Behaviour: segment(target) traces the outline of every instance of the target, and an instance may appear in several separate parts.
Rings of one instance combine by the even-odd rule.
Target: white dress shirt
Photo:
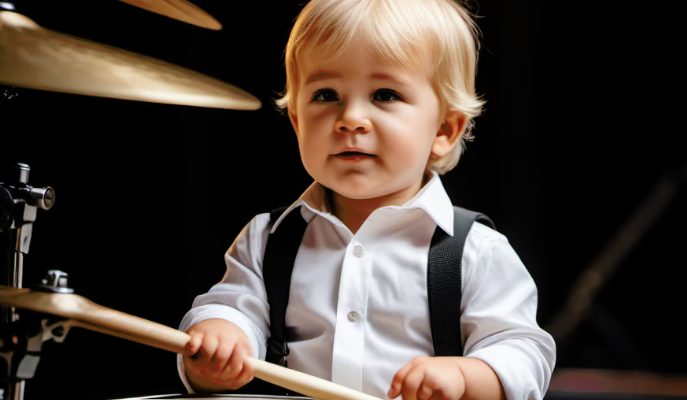
[[[427,292],[427,263],[430,242],[437,226],[453,236],[453,206],[436,173],[432,178],[415,197],[403,206],[389,206],[374,210],[355,235],[330,212],[323,187],[315,182],[276,222],[271,230],[279,229],[280,222],[288,212],[299,212],[308,223],[294,266],[286,315],[286,322],[290,353],[287,359],[289,367],[385,399],[395,373],[415,356],[434,356],[430,325]],[[467,236],[462,263],[461,331],[465,356],[481,359],[491,366],[501,379],[507,399],[542,399],[545,393],[555,364],[555,345],[552,337],[538,326],[536,321],[537,291],[534,282],[504,235],[476,222]],[[259,214],[246,226],[226,253],[227,272],[223,279],[206,294],[198,296],[180,326],[181,331],[208,318],[222,318],[236,323],[249,336],[255,358],[264,359],[269,331],[269,310],[262,275],[262,261],[269,232],[269,214]],[[190,390],[179,356],[179,371],[186,388]]]

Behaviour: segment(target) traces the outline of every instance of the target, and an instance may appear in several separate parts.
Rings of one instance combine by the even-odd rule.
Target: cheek
[[[328,154],[328,147],[327,145],[326,136],[321,134],[321,131],[317,129],[319,127],[311,125],[305,126],[301,125],[300,132],[298,137],[299,147],[301,154],[301,159],[306,166],[313,166],[322,161],[324,155]]]
[[[424,163],[429,156],[435,136],[436,122],[422,115],[415,115],[415,118],[405,118],[387,121],[386,128],[389,135],[385,135],[385,140],[384,147],[393,151],[393,154],[397,155],[396,160],[403,163],[413,162],[418,163]]]
[[[299,115],[298,125],[299,129],[299,141],[302,149],[308,148],[314,150],[326,144],[335,122],[336,116],[329,107],[319,107],[315,108],[309,107],[305,107]]]

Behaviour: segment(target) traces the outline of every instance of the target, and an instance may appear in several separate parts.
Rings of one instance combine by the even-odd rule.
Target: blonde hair
[[[468,11],[453,0],[312,0],[303,8],[294,25],[285,50],[286,85],[283,97],[275,101],[280,109],[292,108],[297,97],[298,79],[298,57],[306,50],[317,48],[318,52],[324,59],[333,59],[344,52],[354,37],[363,38],[373,55],[408,68],[423,68],[427,73],[445,111],[459,111],[467,117],[467,123],[461,138],[451,153],[431,163],[431,168],[440,173],[448,172],[456,165],[467,141],[473,139],[471,131],[476,117],[480,114],[483,103],[475,93],[475,79],[478,48],[478,31]]]

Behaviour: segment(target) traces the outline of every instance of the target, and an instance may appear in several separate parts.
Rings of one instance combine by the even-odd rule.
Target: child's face
[[[340,195],[352,199],[369,199],[396,194],[396,199],[404,202],[414,196],[420,188],[431,152],[443,157],[456,143],[446,143],[444,114],[440,109],[440,102],[425,73],[385,63],[368,54],[360,43],[354,42],[340,57],[325,63],[320,62],[316,51],[305,52],[299,59],[299,84],[294,108],[289,111],[298,138],[302,161],[307,171],[316,181]]]

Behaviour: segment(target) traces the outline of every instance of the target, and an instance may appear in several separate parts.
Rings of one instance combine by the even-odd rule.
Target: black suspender
[[[462,289],[462,258],[466,239],[474,221],[478,221],[494,229],[494,224],[486,215],[467,210],[462,208],[454,207],[454,236],[450,236],[438,226],[432,238],[428,257],[427,280],[430,323],[435,356],[463,356],[460,324]]]
[[[263,278],[270,307],[270,337],[267,342],[266,361],[285,366],[289,350],[287,344],[285,316],[289,298],[291,277],[295,260],[307,225],[301,215],[300,210],[296,209],[285,217],[276,231],[269,235],[263,259]],[[234,394],[258,394],[274,396],[301,396],[301,395],[265,381],[256,378],[238,390],[228,391]],[[270,230],[276,221],[286,208],[281,208],[271,212],[270,219]]]
[[[301,215],[300,209],[295,209],[285,217],[276,231],[269,235],[263,260],[263,275],[268,301],[270,305],[270,330],[271,336],[267,343],[267,350],[266,361],[286,367],[286,358],[289,352],[287,344],[285,315],[289,297],[291,277],[295,261],[307,224]],[[270,216],[270,228],[274,223],[285,209],[279,209],[272,212]]]

